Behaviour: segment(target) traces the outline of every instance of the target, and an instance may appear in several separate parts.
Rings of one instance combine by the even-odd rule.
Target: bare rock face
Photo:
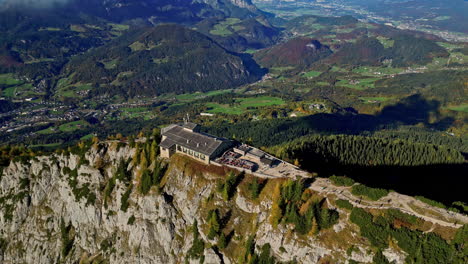
[[[184,163],[172,160],[164,177],[164,188],[159,191],[154,188],[144,196],[138,190],[139,180],[138,167],[131,162],[136,150],[127,145],[114,143],[95,144],[83,154],[55,154],[33,158],[26,162],[13,162],[4,169],[0,181],[0,263],[74,263],[98,260],[104,260],[113,263],[200,263],[199,259],[190,256],[195,239],[193,224],[198,222],[199,239],[205,242],[201,254],[205,263],[237,263],[247,237],[255,236],[256,250],[269,243],[271,252],[278,261],[290,261],[295,259],[300,263],[315,263],[327,256],[343,261],[349,258],[343,250],[339,250],[322,243],[315,236],[300,237],[292,231],[291,225],[280,225],[274,228],[270,223],[269,218],[272,201],[268,199],[253,201],[241,195],[240,188],[230,202],[222,199],[216,184],[223,176],[188,168],[191,161]],[[228,249],[222,250],[209,246],[218,244],[219,238],[209,238],[207,214],[214,208],[220,208],[220,216],[231,225],[225,228],[226,235],[232,231]],[[353,252],[352,259],[370,262],[373,256],[366,254],[367,249],[364,245],[359,253]],[[131,175],[130,182],[115,177],[121,162]],[[385,255],[391,260],[401,263],[402,253],[386,250]],[[345,223],[340,223],[336,233],[345,228]],[[116,184],[109,190],[109,185],[113,178]]]

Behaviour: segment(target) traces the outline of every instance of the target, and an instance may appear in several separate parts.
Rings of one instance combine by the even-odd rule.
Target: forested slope
[[[178,25],[170,24],[138,31],[118,39],[101,48],[74,59],[66,68],[72,82],[94,83],[96,94],[114,94],[119,93],[131,96],[139,94],[154,95],[173,92],[178,93],[232,88],[240,85],[258,80],[262,74],[260,68],[252,61],[228,52],[218,44],[202,34]]]

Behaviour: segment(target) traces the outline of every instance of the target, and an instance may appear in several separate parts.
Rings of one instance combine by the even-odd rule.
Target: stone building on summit
[[[208,164],[217,157],[223,154],[227,149],[232,148],[234,142],[223,138],[219,138],[205,133],[199,132],[199,125],[192,123],[186,122],[183,124],[174,124],[162,129],[162,139],[160,145],[160,149],[161,157],[170,158],[173,154],[178,153],[184,154]]]

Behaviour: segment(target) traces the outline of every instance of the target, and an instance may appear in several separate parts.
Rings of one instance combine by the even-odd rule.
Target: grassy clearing
[[[235,25],[231,26],[232,29],[237,32],[240,31],[245,30],[245,27],[238,25]]]
[[[379,36],[378,38],[377,36],[377,38],[385,48],[389,48],[394,46],[394,40],[391,40],[391,39]]]
[[[121,72],[117,75],[116,79],[111,82],[111,84],[117,86],[121,85],[121,82],[120,82],[122,78],[127,76],[131,76],[133,73],[132,71],[128,71],[126,72]]]
[[[278,75],[277,76],[282,74],[283,72],[294,69],[294,67],[290,66],[286,66],[288,67],[273,67],[269,69],[269,72],[274,75]]]
[[[109,23],[108,25],[112,27],[112,30],[119,31],[124,31],[129,29],[129,26],[127,25],[121,24]]]
[[[347,27],[345,28],[336,28],[336,30],[333,30],[337,33],[350,33],[354,31],[356,29],[354,28]]]
[[[330,83],[322,81],[320,82],[315,83],[320,86],[329,86],[330,84]]]
[[[51,27],[46,27],[44,28],[42,27],[38,30],[41,31],[49,31],[54,32],[61,31],[61,28]]]
[[[74,25],[70,25],[70,30],[76,32],[82,33],[87,32],[87,30],[84,26],[75,24]]]
[[[145,50],[146,48],[145,44],[138,41],[133,43],[128,47],[133,51],[131,52],[133,52]]]
[[[54,127],[49,127],[49,128],[42,130],[38,131],[37,134],[46,135],[53,134],[57,132],[57,129]]]
[[[36,59],[32,59],[25,62],[25,64],[32,64],[44,62],[52,62],[56,60],[53,58],[38,58]]]
[[[468,113],[468,104],[463,104],[461,105],[448,107],[448,109],[453,111],[462,112]]]
[[[332,39],[336,38],[336,35],[332,34],[328,34],[330,35],[325,35],[321,38],[328,39]]]
[[[65,87],[69,85],[70,85],[70,80],[67,78],[61,78],[63,79],[59,79],[59,81],[57,83],[57,88],[60,89]]]
[[[245,112],[245,110],[237,106],[231,106],[223,104],[213,103],[208,103],[205,105],[209,108],[207,112],[212,113],[219,113],[228,114],[237,115],[241,114]]]
[[[368,76],[377,76],[388,75],[397,74],[402,72],[406,69],[401,68],[383,67],[359,67],[352,70],[353,73],[356,73]]]
[[[433,21],[441,21],[448,20],[452,17],[448,16],[439,16],[435,18],[434,17]]]
[[[133,108],[127,107],[129,108],[122,108],[119,110],[127,112],[134,112],[132,113],[139,112],[143,112],[149,110],[145,107],[137,107]]]
[[[391,99],[392,98],[384,97],[360,97],[358,98],[368,103],[383,102],[385,102]]]
[[[260,50],[258,49],[248,49],[243,52],[249,54],[254,54]]]
[[[7,85],[5,86],[18,85],[23,83],[23,82],[14,78],[13,74],[0,74],[0,85]]]
[[[2,95],[6,97],[14,97],[15,95],[16,87],[12,87],[8,88],[2,91]]]
[[[192,101],[197,99],[201,99],[207,97],[232,92],[232,89],[228,89],[226,90],[221,90],[206,92],[207,93],[198,92],[189,94],[185,94],[177,95],[176,98],[177,100],[184,101]]]
[[[141,51],[145,50],[149,50],[153,49],[157,47],[157,45],[153,43],[152,42],[147,44],[137,41],[128,46],[132,51],[133,52]]]
[[[260,50],[254,49],[248,49],[243,52],[249,54],[254,54]]]
[[[213,30],[210,31],[210,34],[215,35],[222,36],[224,37],[229,36],[233,34],[228,28],[218,24],[219,25],[215,25]]]
[[[364,90],[370,88],[375,88],[375,81],[379,80],[381,78],[364,78],[366,79],[346,80],[341,80],[335,85],[340,86],[355,89],[360,90]]]
[[[323,72],[315,71],[311,71],[304,73],[303,76],[309,78],[319,77],[318,76]]]
[[[102,62],[104,65],[105,69],[115,69],[113,68],[117,67],[118,61],[118,59],[112,59],[114,60],[102,61]]]
[[[241,20],[236,18],[229,18],[215,25],[213,29],[209,33],[213,35],[224,36],[229,36],[233,34],[232,30],[236,31],[243,30],[244,28],[240,26],[233,26],[236,24],[240,22],[241,22]]]
[[[132,108],[128,107],[130,108],[121,108],[122,117],[127,118],[132,118],[130,119],[137,118],[142,118],[145,120],[150,120],[154,118],[155,118],[155,114],[147,108],[145,107],[138,107]]]
[[[81,120],[77,121],[71,122],[59,126],[59,130],[62,132],[72,132],[78,130],[83,127],[88,125],[89,124],[85,121]]]
[[[32,145],[29,147],[34,148],[44,147],[47,148],[54,148],[59,147],[63,144],[61,143],[51,143],[49,144],[44,144]]]
[[[168,63],[169,61],[169,59],[167,58],[152,58],[152,62],[156,64],[161,64]]]
[[[456,63],[463,64],[468,63],[468,55],[466,55],[460,52],[451,52],[450,57],[450,63]]]
[[[454,49],[461,48],[463,47],[463,45],[450,43],[446,42],[437,42],[438,45],[450,51]]]
[[[331,70],[329,71],[336,72],[348,72],[347,70],[336,66],[333,66]]]
[[[79,83],[72,84],[71,81],[72,76],[68,77],[70,78],[63,78],[58,81],[57,86],[57,95],[61,97],[65,97],[76,98],[82,97],[76,92],[79,91],[88,91],[93,89],[92,84],[90,83],[83,83],[77,82]]]
[[[250,110],[260,107],[279,105],[286,103],[281,98],[265,96],[260,96],[262,97],[242,98],[236,99],[236,104],[232,105],[228,105],[215,103],[207,103],[206,106],[210,108],[207,112],[213,113],[236,114],[241,114]]]
[[[93,138],[95,136],[93,134],[89,134],[87,135],[86,135],[80,138],[80,140],[84,140],[82,141],[86,140],[89,140]]]
[[[376,26],[368,23],[360,22],[355,25],[360,28],[375,29],[378,27]]]
[[[3,90],[2,92],[2,96],[13,98],[25,98],[30,97],[39,96],[43,95],[43,93],[39,93],[34,91],[32,84],[28,83],[26,83],[21,85],[9,87]]]

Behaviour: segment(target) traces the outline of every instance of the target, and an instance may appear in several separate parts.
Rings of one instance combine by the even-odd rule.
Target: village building
[[[220,138],[204,133],[200,132],[198,124],[186,122],[182,124],[174,124],[162,129],[162,139],[160,145],[160,149],[161,157],[170,158],[173,154],[178,153],[189,156],[208,164],[217,157],[223,154],[225,151],[233,146],[233,142],[224,138]]]

